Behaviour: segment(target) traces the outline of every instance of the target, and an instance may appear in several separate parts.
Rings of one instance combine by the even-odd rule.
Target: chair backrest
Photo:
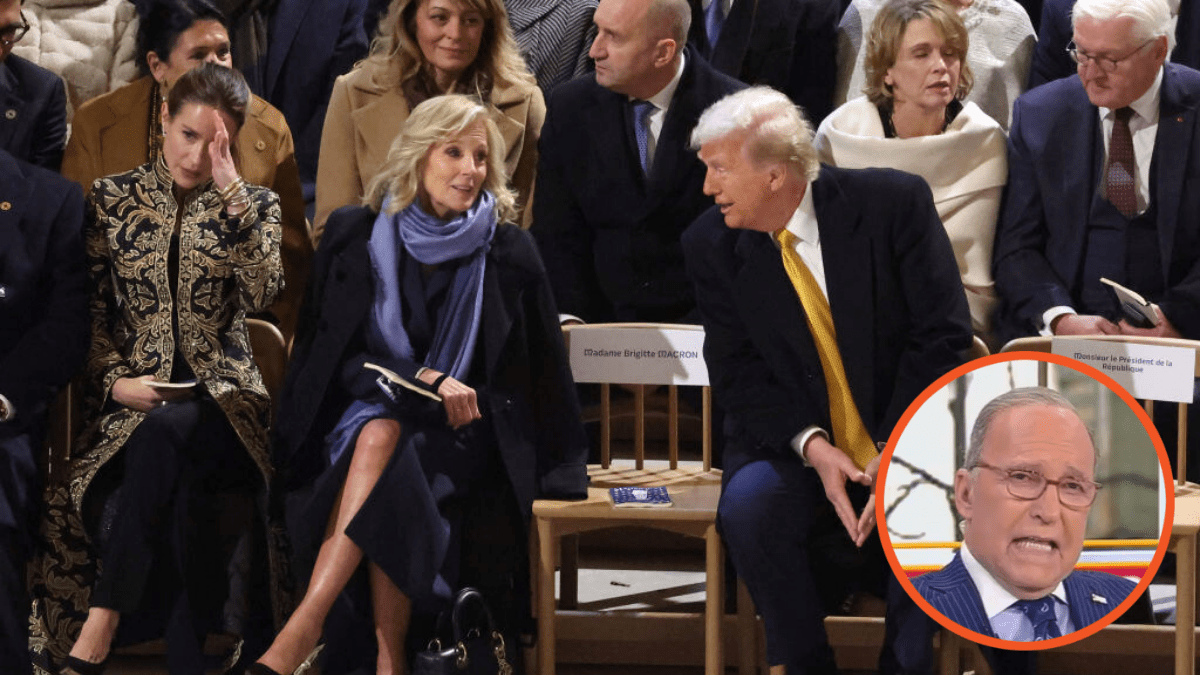
[[[1116,335],[1095,335],[1081,338],[1087,340],[1190,349],[1197,353],[1193,377],[1200,377],[1200,341],[1182,339]],[[1178,403],[1176,438],[1177,447],[1176,472],[1176,486],[1183,486],[1186,482],[1187,456],[1187,417],[1188,403]],[[1001,348],[1002,353],[1018,351],[1051,352],[1053,338],[1046,335],[1014,339]],[[1048,363],[1043,361],[1038,363],[1038,382],[1042,387],[1048,383]],[[1154,400],[1145,399],[1143,404],[1148,415],[1153,416]]]
[[[990,355],[990,352],[984,340],[978,335],[974,335],[972,345],[968,352],[968,356],[970,360],[981,358]]]
[[[284,379],[287,362],[287,344],[280,330],[274,325],[264,320],[247,317],[246,321],[254,359],[273,402],[277,401]]]
[[[634,458],[637,469],[642,469],[645,464],[647,403],[657,389],[666,386],[668,461],[672,469],[678,468],[679,458],[680,420],[679,386],[696,386],[701,388],[701,441],[703,470],[710,471],[712,464],[712,435],[711,392],[702,352],[704,331],[702,326],[682,324],[630,323],[564,325],[564,336],[571,359],[572,371],[578,383],[599,383],[600,393],[599,407],[601,466],[607,469],[611,464],[613,409],[611,385],[628,385],[633,394]]]

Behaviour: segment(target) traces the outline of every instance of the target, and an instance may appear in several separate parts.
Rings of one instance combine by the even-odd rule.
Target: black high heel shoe
[[[105,670],[109,660],[108,655],[102,662],[91,662],[72,656],[68,655],[65,659],[62,670],[59,671],[61,675],[66,672],[74,673],[78,675],[102,675]]]
[[[246,675],[282,675],[269,667],[259,662],[253,662],[245,670]]]

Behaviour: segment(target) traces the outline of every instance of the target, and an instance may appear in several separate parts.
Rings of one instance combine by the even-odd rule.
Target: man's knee
[[[746,465],[737,471],[724,488],[718,510],[718,517],[724,538],[732,546],[748,545],[758,547],[785,539],[803,538],[807,528],[804,504],[802,467],[792,467],[782,461],[757,461]]]

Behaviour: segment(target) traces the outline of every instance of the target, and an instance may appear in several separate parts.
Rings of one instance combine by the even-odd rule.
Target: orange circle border
[[[1138,417],[1156,449],[1167,495],[1163,526],[1154,556],[1133,592],[1100,620],[1066,635],[1042,641],[1013,641],[996,638],[972,631],[951,620],[933,607],[918,593],[897,559],[886,525],[886,505],[881,493],[875,503],[877,528],[883,549],[893,573],[910,598],[931,618],[948,630],[969,641],[1001,649],[1024,651],[1037,651],[1069,645],[1091,636],[1106,627],[1131,607],[1147,589],[1160,566],[1167,548],[1175,512],[1174,481],[1171,465],[1161,436],[1141,405],[1121,386],[1110,377],[1093,367],[1065,356],[1039,352],[1016,351],[982,357],[964,364],[947,373],[926,388],[907,409],[893,430],[881,458],[877,481],[878,489],[885,487],[892,456],[900,437],[916,412],[934,394],[954,380],[982,367],[1010,361],[1041,361],[1069,368],[1087,376],[1105,386],[1123,400]]]

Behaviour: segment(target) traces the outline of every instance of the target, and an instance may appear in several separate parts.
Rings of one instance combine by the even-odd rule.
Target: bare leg
[[[260,662],[278,673],[292,673],[318,643],[326,617],[336,599],[362,561],[362,550],[345,535],[346,527],[365,501],[394,452],[400,436],[400,425],[396,420],[374,419],[364,426],[357,439],[347,476],[331,514],[325,540],[320,548],[311,579],[304,597]]]
[[[411,602],[379,567],[372,563],[369,567],[369,575],[378,652],[376,671],[377,675],[404,675],[406,671],[406,663],[404,651],[404,642],[411,614]]]
[[[91,607],[80,633],[70,652],[70,656],[77,658],[86,662],[99,663],[105,660],[109,653],[112,641],[119,623],[120,613],[113,609],[98,607]]]

